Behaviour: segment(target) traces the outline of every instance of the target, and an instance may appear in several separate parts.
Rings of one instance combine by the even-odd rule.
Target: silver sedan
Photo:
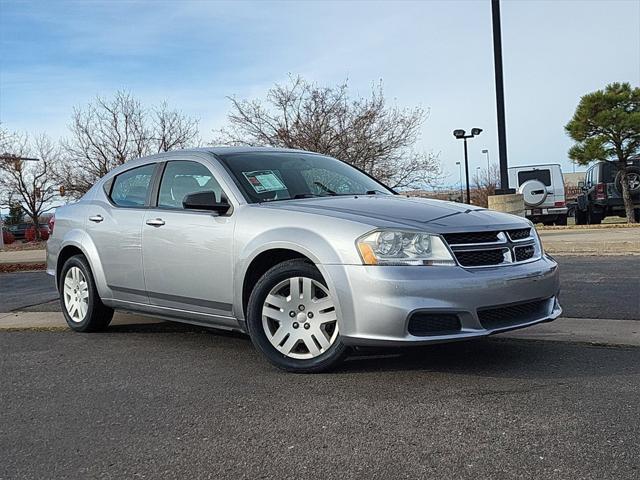
[[[57,209],[47,252],[48,272],[55,276],[66,321],[73,330],[84,332],[106,329],[116,308],[182,322],[247,332],[254,344],[274,365],[290,371],[313,372],[329,369],[347,355],[351,346],[418,345],[474,338],[555,319],[562,312],[558,302],[559,281],[556,261],[546,255],[531,223],[522,218],[462,204],[403,197],[362,172],[338,160],[310,152],[261,148],[210,148],[165,153],[129,162],[106,175],[79,201]]]

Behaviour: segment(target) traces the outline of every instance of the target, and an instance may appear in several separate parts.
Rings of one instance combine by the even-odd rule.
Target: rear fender
[[[100,258],[97,250],[91,238],[85,231],[78,229],[73,229],[66,233],[61,243],[59,252],[63,251],[65,247],[72,246],[80,249],[90,265],[96,287],[101,298],[111,298],[112,294],[107,285],[106,279]]]

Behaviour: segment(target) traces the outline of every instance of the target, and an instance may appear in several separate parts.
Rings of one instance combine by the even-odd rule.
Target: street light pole
[[[487,174],[489,174],[490,166],[489,154],[489,150],[488,149],[484,149],[483,148],[482,153],[486,155],[487,161]]]
[[[465,135],[464,140],[464,151],[465,171],[466,193],[467,204],[470,204],[470,196],[469,173],[468,156],[467,143],[467,138]]]
[[[460,198],[461,202],[464,203],[464,196],[462,184],[462,167],[461,162],[456,162],[456,166],[457,164],[459,167],[459,178]]]
[[[454,130],[453,134],[456,139],[463,139],[464,143],[464,156],[465,166],[466,188],[467,197],[465,202],[470,205],[470,196],[469,173],[468,158],[467,139],[479,135],[483,130],[479,128],[472,128],[471,132],[468,136],[464,130],[458,129]]]
[[[493,34],[494,64],[496,91],[496,101],[497,117],[498,135],[500,178],[500,190],[495,191],[497,195],[511,193],[515,191],[509,189],[506,133],[504,94],[503,70],[502,59],[501,28],[500,13],[500,0],[491,0],[492,12],[492,24]]]

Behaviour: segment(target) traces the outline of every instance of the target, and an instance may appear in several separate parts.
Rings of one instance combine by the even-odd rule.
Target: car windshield
[[[229,171],[249,202],[253,203],[301,198],[346,195],[384,194],[391,195],[392,191],[369,176],[345,163],[330,157],[307,153],[250,152],[246,153],[225,154],[218,156]]]

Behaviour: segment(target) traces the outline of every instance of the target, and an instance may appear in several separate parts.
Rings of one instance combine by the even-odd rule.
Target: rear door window
[[[140,207],[145,205],[147,197],[151,184],[156,164],[151,164],[125,171],[116,177],[112,186],[110,198],[117,206],[128,207]]]
[[[529,180],[537,180],[541,182],[546,186],[551,186],[551,174],[550,170],[543,169],[539,170],[525,170],[518,172],[518,184],[521,185]]]

